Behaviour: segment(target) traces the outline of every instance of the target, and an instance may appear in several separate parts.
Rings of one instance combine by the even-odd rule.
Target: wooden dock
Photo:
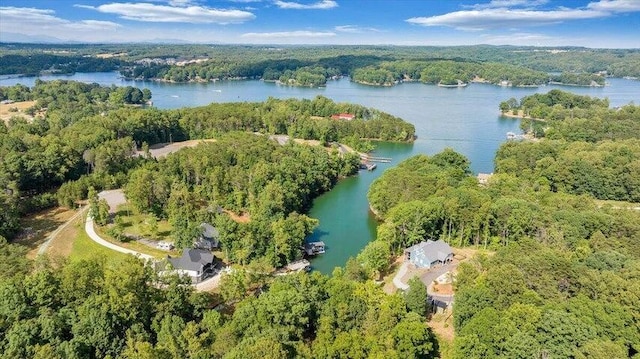
[[[361,159],[367,162],[374,162],[385,163],[389,163],[393,160],[390,158],[382,157],[370,156],[366,154],[360,154]]]

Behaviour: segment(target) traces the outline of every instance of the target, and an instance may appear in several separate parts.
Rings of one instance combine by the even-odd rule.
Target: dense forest
[[[495,255],[477,258],[460,266],[456,282],[454,313],[455,335],[454,358],[486,358],[501,357],[528,358],[545,356],[551,358],[587,358],[630,357],[640,351],[640,314],[635,303],[640,299],[640,290],[636,284],[640,269],[640,214],[635,211],[600,205],[591,197],[551,191],[548,185],[507,173],[495,174],[486,185],[479,185],[475,178],[464,175],[468,168],[463,157],[449,150],[431,157],[417,156],[386,172],[371,187],[369,198],[384,221],[378,228],[377,239],[367,245],[360,256],[367,263],[377,263],[377,271],[387,271],[391,259],[375,262],[367,259],[385,254],[389,257],[400,254],[403,249],[427,238],[442,239],[456,246],[474,245],[495,250]],[[527,147],[519,150],[526,156]]]
[[[114,71],[120,68],[125,62],[118,59],[107,59],[77,55],[59,55],[39,53],[30,55],[8,54],[0,56],[0,75],[20,74],[26,76],[35,76],[43,73],[60,74],[71,74],[77,72],[99,72]]]
[[[455,246],[473,246],[493,249],[495,254],[476,258],[460,265],[455,284],[454,323],[456,334],[453,351],[453,358],[528,358],[537,357],[560,358],[617,358],[636,357],[640,351],[640,314],[635,303],[640,299],[640,290],[636,283],[640,270],[640,213],[618,204],[602,202],[598,199],[617,199],[637,202],[639,161],[637,106],[629,105],[619,109],[608,109],[608,101],[578,96],[554,90],[547,94],[537,94],[518,101],[505,101],[520,109],[538,109],[543,113],[552,108],[565,115],[541,119],[542,132],[550,137],[539,141],[510,141],[502,145],[496,156],[496,173],[483,185],[469,175],[469,160],[449,149],[430,157],[421,155],[409,159],[387,171],[372,184],[368,196],[372,208],[384,222],[378,227],[377,239],[367,245],[359,257],[378,258],[400,254],[403,249],[426,238],[442,239]],[[573,138],[557,128],[570,121],[578,121],[588,128],[592,125],[594,139]],[[380,273],[388,270],[390,259],[375,262]],[[609,125],[618,129],[603,133],[602,128]]]
[[[596,198],[605,200],[640,201],[640,183],[638,179],[640,171],[640,106],[630,105],[615,109],[609,109],[607,100],[574,95],[563,91],[553,90],[545,94],[537,94],[522,98],[519,102],[514,99],[501,103],[501,109],[535,118],[524,119],[522,125],[525,130],[545,139],[541,141],[508,142],[499,149],[496,155],[496,172],[516,174],[520,177],[549,186],[552,190],[576,194],[590,194]]]
[[[2,96],[15,101],[32,100],[36,103],[25,112],[33,115],[31,119],[16,115],[0,126],[0,187],[6,189],[0,193],[4,209],[0,226],[0,235],[10,238],[16,233],[18,215],[55,205],[57,199],[62,205],[71,206],[75,201],[85,199],[90,186],[98,189],[117,188],[126,182],[126,172],[142,164],[143,159],[131,156],[146,145],[191,139],[215,138],[229,132],[239,131],[268,134],[287,134],[295,138],[317,140],[326,145],[339,140],[357,148],[370,146],[363,139],[379,139],[395,141],[413,141],[415,131],[414,126],[385,113],[357,105],[336,103],[324,97],[318,97],[312,100],[284,100],[270,99],[263,103],[212,104],[204,107],[163,111],[127,104],[151,98],[151,92],[130,87],[102,87],[98,85],[64,81],[37,81],[33,89],[19,85],[0,89]],[[350,121],[329,119],[331,115],[342,112],[354,114],[356,118]],[[53,192],[62,185],[57,195]]]
[[[372,357],[397,358],[436,358],[438,351],[436,339],[419,312],[410,309],[403,296],[385,294],[370,281],[338,269],[331,278],[315,273],[308,275],[304,273],[274,278],[259,272],[237,270],[224,280],[220,295],[194,292],[192,287],[176,277],[161,277],[132,256],[118,262],[97,259],[73,261],[54,268],[41,261],[35,266],[24,258],[24,252],[0,238],[1,265],[13,264],[11,270],[3,271],[0,279],[0,358],[12,358],[233,358],[252,359]],[[227,304],[224,310],[211,309],[222,300]]]
[[[512,86],[535,86],[550,82],[550,77],[547,73],[531,70],[524,67],[495,63],[482,63],[462,61],[441,61],[402,61],[384,62],[379,65],[356,69],[351,76],[352,80],[356,82],[374,85],[383,85],[387,86],[402,81],[418,81],[431,84],[454,85],[476,81],[486,82],[494,84],[506,84]],[[575,81],[584,77],[589,80],[584,85],[590,85],[593,76],[580,74],[570,80]],[[593,75],[597,82],[602,85],[604,84],[604,77]],[[561,78],[560,82],[569,78]]]

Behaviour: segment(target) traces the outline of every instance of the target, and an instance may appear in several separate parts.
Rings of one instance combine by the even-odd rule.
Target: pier
[[[380,157],[370,156],[366,154],[360,153],[360,156],[363,161],[368,162],[391,163],[390,162],[393,160],[390,158],[384,157]]]

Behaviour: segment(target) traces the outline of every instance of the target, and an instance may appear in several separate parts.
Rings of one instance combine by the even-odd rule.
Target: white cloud
[[[363,27],[356,25],[343,25],[339,26],[335,26],[334,29],[335,31],[347,33],[354,33],[359,34],[367,32],[383,32],[383,31],[375,28],[369,27]]]
[[[8,7],[0,7],[0,31],[7,32],[12,32],[18,30],[23,34],[32,35],[51,35],[51,31],[62,32],[73,30],[100,31],[107,31],[116,29],[122,26],[118,24],[110,21],[87,20],[73,21],[60,18],[55,15],[55,11],[47,9]]]
[[[337,2],[332,0],[322,0],[318,2],[309,4],[301,4],[303,3],[285,1],[277,0],[274,4],[283,9],[331,9],[339,6],[338,5]]]
[[[546,0],[527,1],[521,0],[494,0],[486,4],[477,4],[473,6],[473,10],[463,10],[430,17],[416,17],[405,20],[410,23],[425,26],[441,26],[452,27],[462,30],[483,30],[495,28],[533,26],[543,25],[574,20],[589,19],[609,17],[616,13],[640,11],[640,0],[604,0],[590,3],[584,8],[568,8],[564,7],[548,10],[537,9],[537,7],[544,4]]]
[[[177,6],[157,5],[149,3],[110,3],[94,7],[82,5],[74,5],[77,7],[90,8],[101,12],[119,15],[123,19],[146,22],[168,22],[191,23],[211,23],[224,24],[241,23],[255,19],[255,15],[250,12],[239,10],[216,9],[200,6]],[[187,1],[179,1],[183,3],[187,3]]]
[[[636,0],[603,0],[596,2],[592,2],[587,5],[587,8],[594,10],[616,13],[621,12],[631,12],[640,11],[640,1]]]
[[[317,32],[300,30],[298,31],[274,32],[267,32],[259,33],[255,32],[247,33],[241,35],[242,38],[267,39],[299,38],[317,38],[332,37],[337,35],[333,32]]]
[[[510,8],[515,7],[534,8],[538,6],[546,4],[549,0],[493,0],[488,3],[482,4],[477,4],[469,6],[462,6],[464,7],[476,9],[499,8]]]
[[[452,27],[463,30],[483,30],[493,28],[535,26],[572,20],[599,18],[605,16],[602,12],[593,10],[569,9],[541,11],[543,10],[516,10],[501,8],[495,9],[471,10],[458,11],[436,16],[428,17],[418,17],[407,19],[406,21],[413,24],[427,26],[443,26]]]

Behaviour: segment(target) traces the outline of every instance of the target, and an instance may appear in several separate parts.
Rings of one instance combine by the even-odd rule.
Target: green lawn
[[[72,250],[69,256],[70,261],[88,259],[99,257],[108,258],[108,261],[119,261],[125,258],[128,254],[117,252],[100,245],[90,239],[84,230],[84,225],[83,225],[73,243]]]
[[[171,235],[172,227],[166,220],[157,220],[157,228],[155,232],[152,232],[150,228],[149,222],[150,214],[138,214],[130,208],[130,204],[124,204],[119,206],[116,215],[121,220],[124,227],[124,232],[126,233],[145,237],[153,240],[173,242],[174,240]]]

